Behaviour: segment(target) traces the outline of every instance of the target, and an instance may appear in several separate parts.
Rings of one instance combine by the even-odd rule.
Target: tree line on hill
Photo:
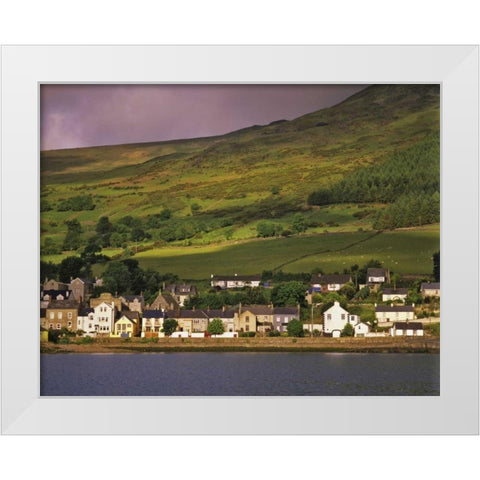
[[[391,205],[376,217],[374,228],[392,228],[435,223],[439,221],[440,161],[440,150],[439,133],[430,135],[425,139],[406,149],[395,153],[383,163],[357,170],[347,175],[341,180],[330,187],[320,189],[311,193],[308,197],[308,204],[313,205],[325,205],[341,203],[386,203]]]

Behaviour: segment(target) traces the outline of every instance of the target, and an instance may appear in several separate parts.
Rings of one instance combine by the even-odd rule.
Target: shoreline
[[[307,352],[380,353],[429,353],[438,354],[440,350],[440,337],[396,337],[364,338],[326,338],[322,337],[312,338],[290,338],[261,337],[259,338],[239,338],[231,339],[201,338],[197,339],[187,338],[162,338],[154,341],[135,338],[128,341],[121,339],[96,339],[92,344],[70,343],[66,344],[40,343],[40,354],[66,354],[73,353],[82,354],[105,353],[148,353],[211,352]]]

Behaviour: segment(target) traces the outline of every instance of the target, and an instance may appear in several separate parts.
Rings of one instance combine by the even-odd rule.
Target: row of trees
[[[309,226],[307,221],[301,213],[295,214],[289,229],[284,229],[283,225],[275,223],[271,221],[266,220],[258,222],[256,229],[257,229],[257,235],[261,237],[288,236],[305,232]]]
[[[413,225],[436,222],[439,216],[439,204],[437,200],[440,188],[440,151],[439,134],[432,134],[424,140],[402,151],[394,153],[391,158],[381,164],[368,167],[355,171],[330,187],[317,190],[309,195],[308,200],[309,205],[324,205],[340,203],[364,203],[369,202],[392,203],[400,201],[401,205],[409,209],[413,203],[412,198],[416,196],[422,196],[422,207],[426,210],[422,217],[409,215],[402,219],[402,226],[409,222]]]
[[[436,223],[440,222],[440,195],[438,191],[430,195],[421,193],[404,195],[400,197],[393,203],[378,213],[373,223],[373,228],[379,230],[390,229]]]

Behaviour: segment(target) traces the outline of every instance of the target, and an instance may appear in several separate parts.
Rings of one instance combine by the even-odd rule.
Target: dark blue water
[[[377,395],[383,396],[426,395],[440,395],[440,357],[435,354],[296,353],[165,353],[143,354],[93,354],[41,355],[41,395],[50,396],[274,396]]]

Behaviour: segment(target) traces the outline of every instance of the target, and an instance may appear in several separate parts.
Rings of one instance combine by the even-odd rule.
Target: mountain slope
[[[403,151],[439,131],[440,119],[439,85],[375,85],[366,88],[336,106],[314,112],[290,121],[277,121],[265,126],[254,126],[221,136],[164,142],[97,147],[41,152],[41,201],[52,209],[42,212],[41,222],[43,233],[59,237],[65,234],[64,220],[77,218],[88,233],[100,216],[107,215],[113,223],[128,215],[143,218],[170,210],[175,221],[185,219],[195,223],[194,228],[203,233],[208,242],[208,231],[215,228],[214,219],[227,219],[225,223],[240,228],[250,220],[269,218],[279,219],[305,207],[307,196],[313,191],[333,184],[352,172],[387,161],[396,152]],[[79,195],[91,195],[95,210],[57,212],[58,203]],[[257,234],[253,231],[242,233],[247,237]],[[201,223],[208,225],[202,230]]]

